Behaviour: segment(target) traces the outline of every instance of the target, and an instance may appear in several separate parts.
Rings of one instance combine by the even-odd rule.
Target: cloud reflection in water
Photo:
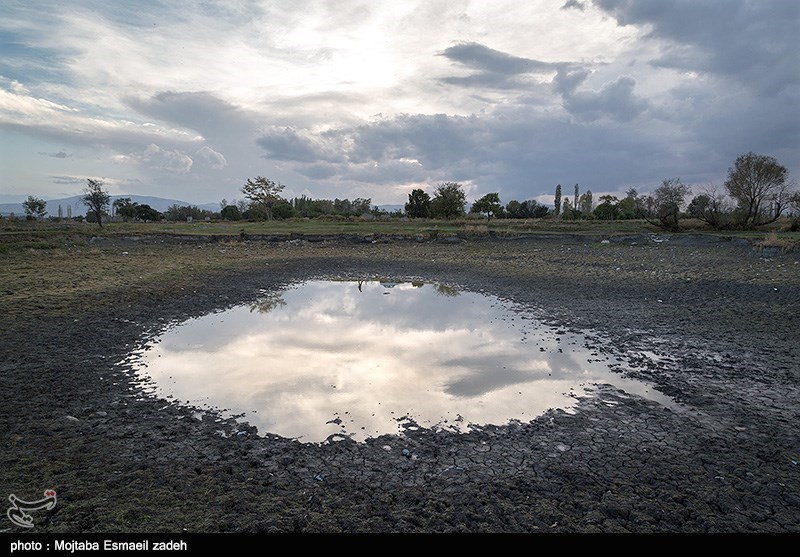
[[[643,395],[649,387],[609,371],[606,362],[591,358],[581,336],[558,334],[495,297],[429,284],[332,281],[311,281],[253,303],[188,321],[166,332],[144,352],[142,373],[152,378],[162,395],[241,413],[263,433],[268,432],[312,442],[322,441],[331,434],[347,432],[357,440],[398,431],[398,418],[407,414],[423,426],[465,427],[469,424],[503,424],[515,418],[526,422],[550,408],[567,408],[575,401],[567,393],[587,382],[612,383]],[[342,423],[328,423],[339,417]]]

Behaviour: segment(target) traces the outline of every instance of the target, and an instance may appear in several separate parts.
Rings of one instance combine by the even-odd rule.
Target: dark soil
[[[356,245],[328,242],[292,244],[302,255],[208,279],[198,290],[120,299],[74,316],[33,315],[3,332],[0,348],[0,496],[37,499],[47,487],[57,490],[59,504],[51,511],[35,511],[36,531],[47,532],[708,532],[800,532],[800,256],[790,253],[767,259],[731,242],[640,242],[634,239],[609,245],[541,239],[536,241],[398,242]],[[119,361],[171,323],[256,298],[258,289],[277,289],[291,281],[332,276],[418,278],[488,292],[530,307],[561,327],[594,329],[605,340],[597,349],[628,359],[637,374],[680,403],[674,410],[601,384],[579,402],[575,414],[554,410],[530,422],[487,427],[465,434],[416,430],[359,443],[348,440],[313,445],[285,439],[212,414],[197,421],[192,408],[143,395],[131,369]],[[20,531],[3,517],[0,530]],[[657,361],[641,356],[645,350],[663,356]]]

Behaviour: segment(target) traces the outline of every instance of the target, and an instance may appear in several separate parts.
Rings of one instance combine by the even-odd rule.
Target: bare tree
[[[685,197],[692,191],[678,179],[665,179],[652,195],[648,196],[641,195],[636,197],[637,213],[651,224],[673,232],[680,231],[679,220],[680,210],[684,203]]]
[[[102,229],[102,217],[108,208],[110,201],[110,196],[108,192],[103,189],[103,180],[87,179],[87,186],[83,189],[82,201],[88,208],[90,213],[95,213],[98,224]]]
[[[697,218],[717,229],[724,228],[731,224],[734,207],[731,201],[725,193],[720,191],[717,186],[711,184],[704,188],[701,193],[692,199],[687,209],[687,213],[692,217]]]
[[[790,231],[795,231],[800,230],[800,191],[794,192],[790,199],[791,207],[794,213],[794,218],[790,226]]]

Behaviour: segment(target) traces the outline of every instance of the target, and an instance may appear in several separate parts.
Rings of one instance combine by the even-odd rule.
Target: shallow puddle
[[[243,416],[262,433],[272,433],[319,443],[334,434],[348,435],[358,440],[401,431],[412,420],[421,426],[466,431],[470,425],[504,424],[512,420],[529,421],[550,408],[570,409],[586,384],[607,383],[668,405],[670,400],[642,382],[626,379],[608,368],[616,363],[586,345],[587,337],[545,326],[522,308],[492,296],[435,284],[370,281],[309,281],[261,298],[259,302],[189,320],[170,329],[138,355],[140,373],[159,395]]]

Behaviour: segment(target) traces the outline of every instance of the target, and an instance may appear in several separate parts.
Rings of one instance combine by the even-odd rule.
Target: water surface
[[[299,284],[277,294],[265,294],[255,303],[192,319],[167,331],[141,354],[141,373],[149,378],[160,395],[243,415],[258,430],[317,443],[334,434],[344,434],[360,440],[386,433],[397,433],[409,417],[421,426],[467,430],[470,424],[504,424],[512,420],[529,421],[550,408],[571,408],[587,383],[610,383],[622,389],[666,403],[670,400],[642,382],[626,379],[608,368],[613,362],[586,346],[586,336],[544,326],[524,309],[496,297],[435,284],[364,281],[313,281]]]

